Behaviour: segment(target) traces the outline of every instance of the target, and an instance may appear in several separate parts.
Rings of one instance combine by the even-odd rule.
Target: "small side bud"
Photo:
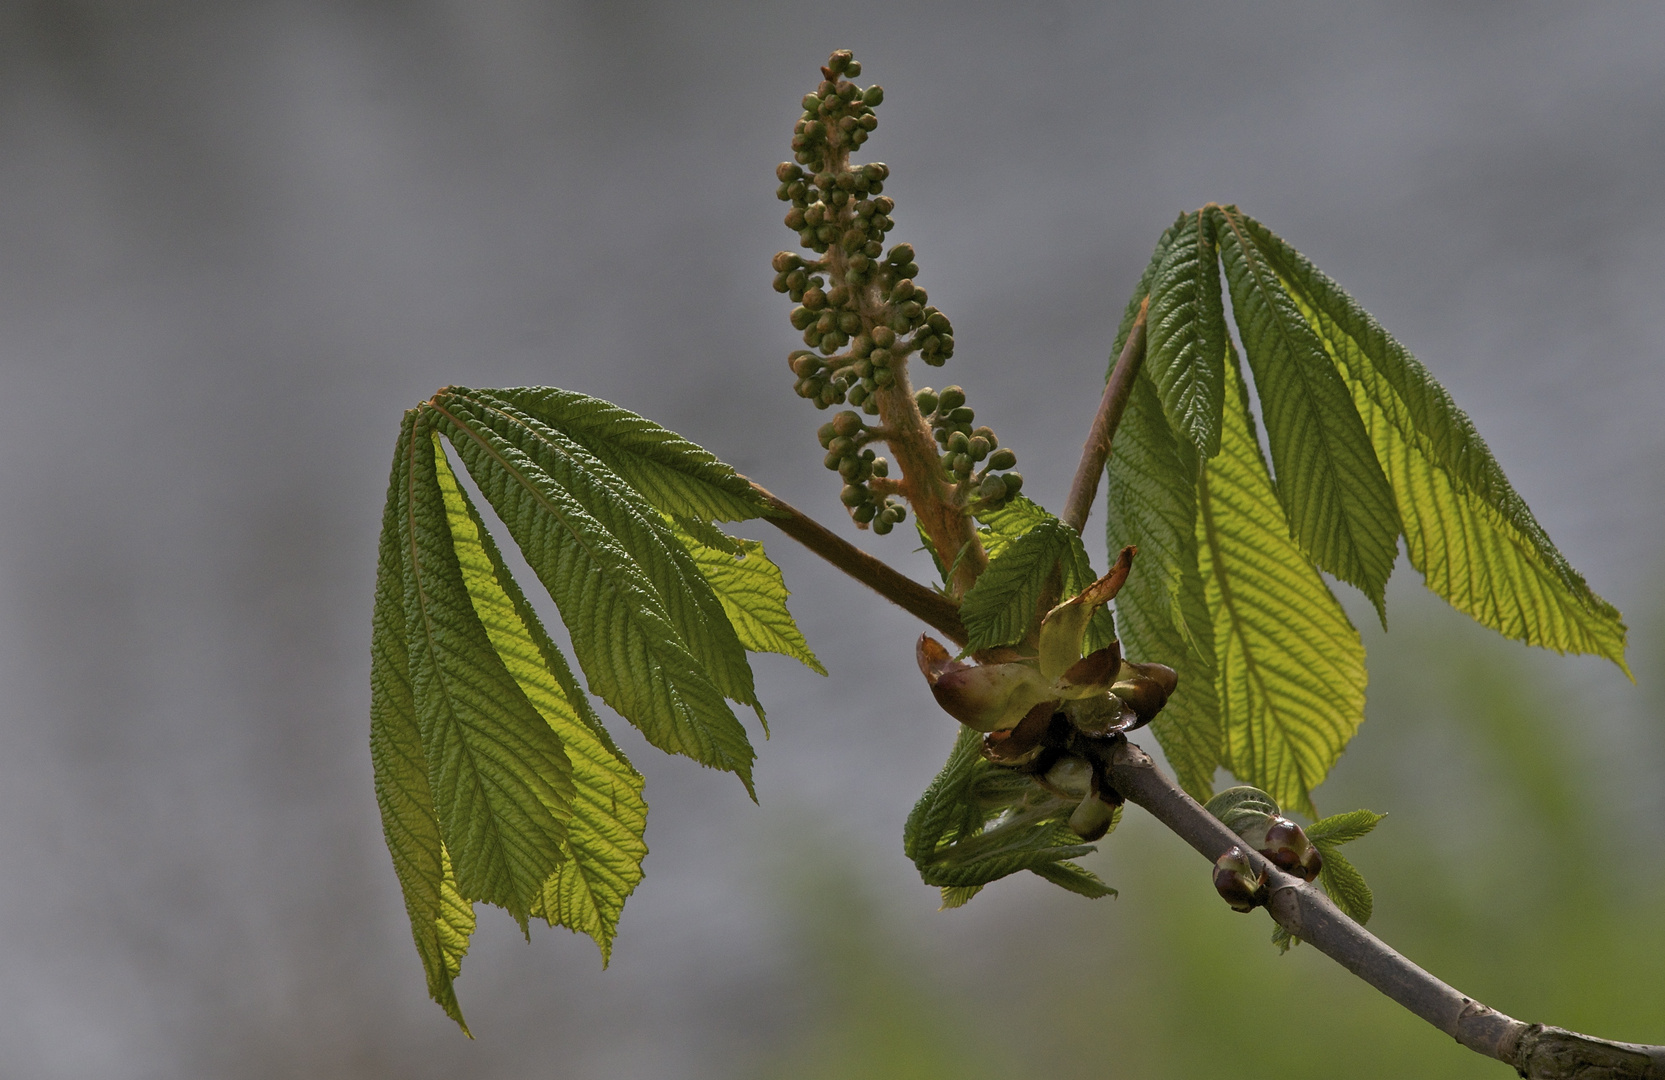
[[[1246,913],[1265,902],[1265,877],[1254,870],[1247,853],[1242,847],[1232,846],[1216,860],[1213,876],[1215,886],[1220,895],[1236,911]]]

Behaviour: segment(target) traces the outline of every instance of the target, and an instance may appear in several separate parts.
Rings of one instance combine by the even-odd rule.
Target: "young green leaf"
[[[707,520],[736,521],[770,515],[771,511],[749,482],[705,449],[635,413],[600,399],[551,387],[524,387],[492,391],[494,395],[577,442],[603,461],[659,509],[669,514]],[[453,392],[466,396],[472,392],[458,386]]]
[[[1559,651],[1602,655],[1625,669],[1626,628],[1618,611],[1597,596],[1557,550],[1508,481],[1471,422],[1428,371],[1330,278],[1261,224],[1243,216],[1244,228],[1266,255],[1348,385],[1397,498],[1411,564],[1422,573],[1429,588],[1459,610],[1510,638]]]
[[[564,860],[573,791],[571,765],[555,733],[534,708],[497,653],[469,598],[456,549],[441,479],[443,466],[434,434],[420,415],[403,442],[406,472],[400,526],[406,551],[405,604],[413,698],[441,833],[462,897],[501,905],[523,925],[544,884]]]
[[[1196,451],[1173,434],[1152,380],[1142,373],[1136,380],[1107,465],[1108,510],[1107,541],[1112,552],[1129,543],[1139,548],[1135,567],[1115,600],[1126,656],[1165,663],[1179,672],[1177,689],[1151,726],[1182,786],[1194,797],[1206,802],[1221,755],[1219,704],[1216,694],[1213,626],[1197,564]]]
[[[1076,534],[1055,518],[1040,522],[1022,535],[1003,545],[961,601],[960,616],[968,634],[967,649],[972,651],[1019,642],[1034,626],[1038,617],[1037,606],[1049,578],[1059,570],[1060,561],[1070,554],[1070,540]]]
[[[1199,568],[1212,618],[1225,765],[1239,778],[1269,792],[1281,805],[1314,816],[1309,792],[1323,780],[1362,721],[1366,677],[1361,639],[1327,587],[1291,537],[1259,447],[1235,355],[1228,349],[1226,396],[1221,451],[1198,475]]]
[[[1339,851],[1319,845],[1323,863],[1320,873],[1320,880],[1325,890],[1342,912],[1361,925],[1367,923],[1373,912],[1373,894],[1359,872]]]
[[[1335,846],[1355,840],[1369,833],[1386,815],[1364,809],[1360,809],[1324,818],[1303,829],[1309,839],[1327,855],[1327,851]]]
[[[750,770],[755,753],[708,668],[682,639],[654,579],[635,556],[652,557],[652,551],[633,551],[585,506],[587,502],[617,521],[628,521],[634,497],[606,472],[591,472],[582,460],[554,445],[546,428],[538,432],[502,408],[490,410],[491,420],[505,425],[518,436],[510,438],[460,404],[451,412],[435,407],[441,429],[558,606],[590,688],[662,749],[735,772],[751,792]],[[638,522],[623,530],[633,536],[649,527]],[[734,632],[725,615],[721,620],[729,635]],[[692,577],[709,592],[696,570]]]
[[[789,594],[779,568],[767,558],[761,541],[724,537],[736,549],[732,552],[708,545],[685,531],[680,537],[728,616],[743,646],[750,651],[779,653],[793,658],[824,677],[828,673],[808,646],[786,605]]]
[[[1226,330],[1212,214],[1198,211],[1185,216],[1148,285],[1150,300],[1144,370],[1151,375],[1173,426],[1206,458],[1218,453]]]
[[[1047,544],[1055,541],[1060,545],[1054,564],[1059,570],[1060,595],[1066,598],[1079,593],[1097,579],[1079,535],[1037,504],[1020,495],[994,510],[979,512],[978,519],[984,527],[977,532],[991,563],[1003,560],[1010,549],[1021,540],[1032,549],[1044,538],[1030,535],[1041,526]],[[991,586],[973,606],[984,610],[980,618],[1022,620],[1024,625],[1010,641],[1017,641],[1027,636],[1038,612],[1034,610],[1042,590],[1038,587],[1028,601],[1031,611],[1022,615],[1014,605],[1010,574],[1028,559],[1020,554],[1018,563],[1007,566],[1008,579]],[[1114,617],[1108,605],[1096,608],[1083,641],[1083,651],[1090,652],[1105,647],[1116,639]],[[987,569],[962,602],[962,621],[965,616],[964,604],[989,575]],[[1049,571],[1041,586],[1051,580]],[[973,643],[970,649],[987,647]],[[1004,615],[998,613],[1006,605]]]
[[[1359,587],[1382,613],[1385,585],[1394,565],[1401,526],[1393,493],[1350,395],[1320,342],[1261,253],[1239,211],[1232,207],[1215,209],[1222,259],[1232,298],[1233,311],[1258,392],[1277,480],[1276,489],[1291,529],[1308,557],[1319,567]]]
[[[416,948],[424,966],[430,995],[464,1031],[468,1032],[453,986],[475,925],[472,907],[460,894],[441,838],[410,678],[410,660],[405,607],[407,569],[403,525],[409,464],[405,452],[415,420],[414,410],[405,417],[393,467],[380,542],[372,641],[370,743],[376,790],[386,841],[402,890]]]
[[[565,861],[544,886],[530,913],[594,938],[606,963],[623,904],[642,878],[641,863],[647,851],[643,838],[647,808],[642,796],[643,780],[606,733],[559,652],[511,576],[475,507],[440,454],[435,464],[458,559],[471,602],[499,657],[529,700],[559,738],[572,765],[574,792]]]
[[[621,542],[651,581],[672,624],[684,644],[726,698],[751,706],[763,718],[746,652],[724,610],[679,537],[663,516],[620,476],[578,444],[487,391],[472,391],[465,397],[456,392],[438,395],[434,401],[452,416],[493,431],[517,447],[548,475],[555,477],[582,507]]]
[[[1025,869],[1089,898],[1115,894],[1097,878],[1068,860],[1094,851],[1094,846],[1082,844],[1066,824],[1074,803],[1051,794],[1027,777],[991,764],[981,757],[981,736],[963,728],[947,763],[910,814],[904,830],[904,848],[927,884],[942,887],[944,907],[963,905],[982,885]]]
[[[1123,313],[1110,354],[1110,362],[1112,367],[1124,348],[1128,337],[1142,307],[1149,296],[1152,284],[1167,253],[1182,233],[1189,214],[1181,214],[1176,220],[1159,238],[1152,255]]]

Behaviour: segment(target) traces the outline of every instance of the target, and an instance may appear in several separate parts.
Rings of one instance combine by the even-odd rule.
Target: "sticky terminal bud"
[[[1236,911],[1246,913],[1265,902],[1265,876],[1255,871],[1246,851],[1241,846],[1232,846],[1216,860],[1213,876],[1215,886],[1220,895]]]

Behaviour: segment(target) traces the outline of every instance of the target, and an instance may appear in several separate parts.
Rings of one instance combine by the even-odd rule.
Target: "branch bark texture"
[[[1665,1080],[1665,1047],[1612,1042],[1561,1029],[1519,1021],[1462,994],[1402,956],[1341,912],[1318,887],[1282,872],[1255,852],[1249,859],[1268,881],[1268,911],[1278,924],[1469,1049],[1513,1066],[1520,1076],[1548,1080]],[[1116,741],[1107,763],[1110,782],[1127,800],[1144,808],[1212,862],[1241,840],[1161,772],[1140,748],[1124,739]]]
[[[1109,377],[1066,500],[1061,518],[1079,534],[1083,529],[1096,497],[1098,486],[1111,451],[1112,441],[1145,356],[1146,322],[1149,302],[1148,297],[1143,303]]]

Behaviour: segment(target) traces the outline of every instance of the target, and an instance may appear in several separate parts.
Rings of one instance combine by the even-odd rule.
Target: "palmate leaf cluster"
[[[1325,275],[1263,225],[1234,208],[1213,205],[1182,217],[1163,235],[1125,314],[1116,352],[1148,301],[1146,358],[1116,436],[1108,467],[1110,546],[1137,545],[1139,566],[1118,598],[1117,615],[1127,654],[1169,663],[1180,672],[1178,689],[1153,727],[1184,787],[1206,800],[1218,766],[1273,795],[1282,805],[1316,817],[1311,797],[1362,720],[1365,680],[1362,642],[1322,575],[1355,585],[1381,613],[1400,539],[1430,589],[1483,624],[1526,644],[1607,657],[1624,668],[1625,628],[1617,611],[1594,594],[1548,539],[1466,417],[1424,367]],[[1226,325],[1226,299],[1247,360],[1246,375]],[[1249,391],[1251,375],[1271,462],[1269,468]]]
[[[770,512],[751,485],[704,450],[616,405],[555,389],[472,390],[452,387],[405,415],[395,456],[381,540],[373,635],[371,747],[383,824],[432,996],[462,1025],[453,984],[474,926],[475,901],[503,907],[523,926],[534,917],[592,936],[607,959],[623,903],[641,880],[646,812],[642,779],[609,735],[569,665],[510,574],[480,514],[450,463],[454,453],[558,607],[588,688],[660,748],[736,774],[750,791],[754,749],[729,702],[750,706],[762,720],[746,652],[779,651],[821,671],[788,612],[781,575],[756,542],[729,537],[713,525]]]

